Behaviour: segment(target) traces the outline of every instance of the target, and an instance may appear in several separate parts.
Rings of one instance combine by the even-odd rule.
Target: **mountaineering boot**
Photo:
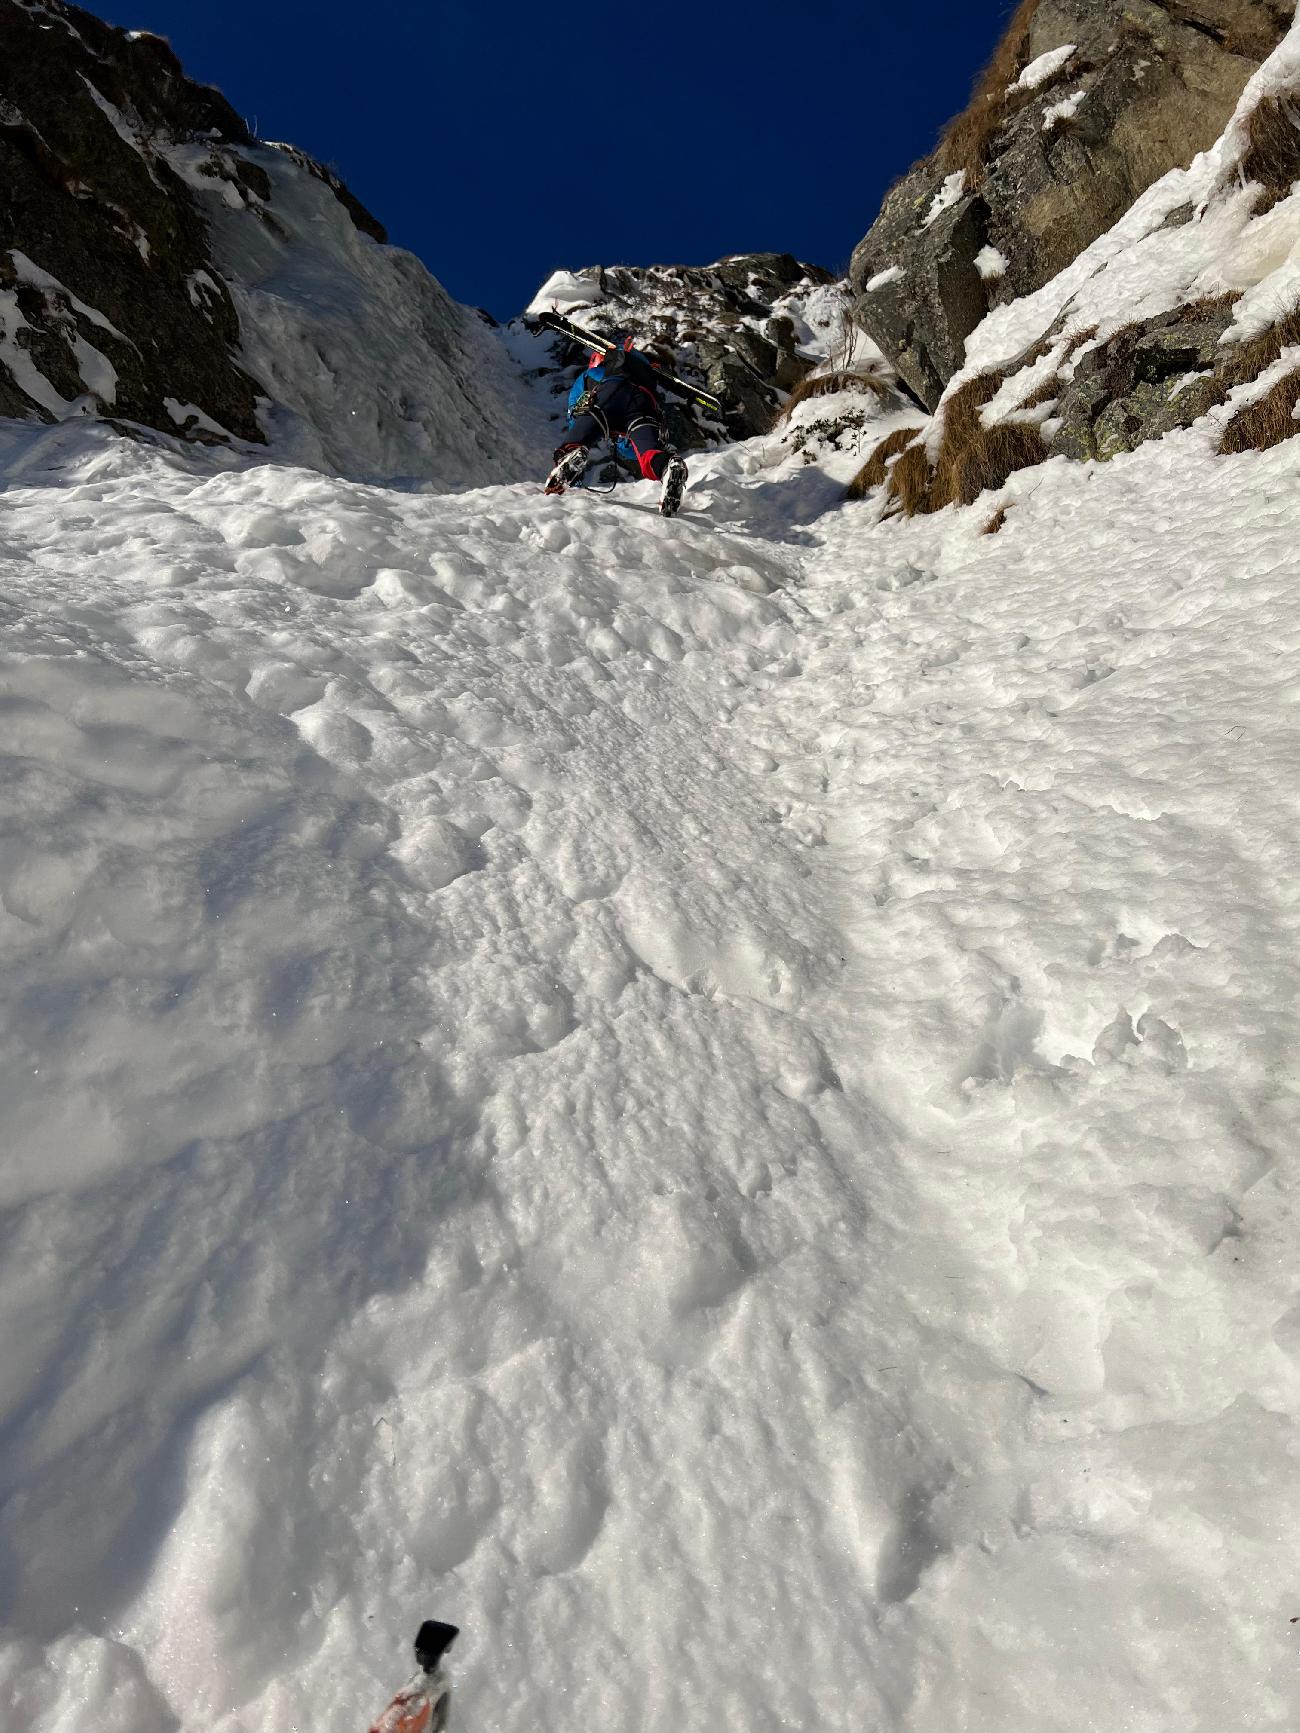
[[[588,456],[587,447],[578,446],[563,454],[550,473],[544,490],[546,494],[562,494],[568,486],[577,481],[582,475],[586,467]]]
[[[661,515],[668,517],[675,516],[680,507],[686,486],[688,474],[686,463],[678,456],[673,455],[663,471],[659,509]]]

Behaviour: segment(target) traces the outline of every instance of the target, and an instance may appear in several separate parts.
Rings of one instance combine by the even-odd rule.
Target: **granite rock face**
[[[1017,13],[1019,32],[1000,57],[1008,81],[981,96],[932,157],[915,166],[888,194],[877,222],[856,249],[850,267],[855,319],[931,409],[963,361],[965,339],[990,309],[1041,287],[1118,220],[1144,190],[1171,168],[1184,165],[1218,138],[1249,76],[1279,42],[1292,9],[1278,0],[1040,0]]]
[[[230,290],[213,260],[203,195],[213,193],[257,222],[271,224],[269,175],[248,154],[256,144],[244,123],[218,92],[187,79],[169,45],[153,35],[121,31],[60,0],[0,0],[0,415],[56,420],[75,413],[97,414],[202,441],[265,438],[257,415],[261,389],[239,361],[240,325]],[[345,204],[357,224],[379,239],[384,232],[329,172],[299,158]]]

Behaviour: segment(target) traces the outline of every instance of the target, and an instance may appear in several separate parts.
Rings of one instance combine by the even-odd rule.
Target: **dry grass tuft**
[[[1300,401],[1300,370],[1287,375],[1277,382],[1262,399],[1236,412],[1225,429],[1218,450],[1223,456],[1252,450],[1265,451],[1300,433],[1300,423],[1293,416]]]
[[[941,136],[937,154],[940,166],[947,175],[964,169],[969,190],[981,185],[993,139],[1008,115],[1007,92],[1026,63],[1030,29],[1040,0],[1021,0],[994,54],[977,82],[966,109],[950,123]]]
[[[931,466],[924,443],[908,443],[887,471],[890,496],[907,516],[939,511],[950,504],[972,505],[983,492],[1003,486],[1011,474],[1041,462],[1048,452],[1038,425],[1017,419],[986,426],[980,413],[1004,383],[1004,375],[997,370],[969,381],[943,404],[942,436],[937,459]],[[880,449],[853,485],[863,492],[884,478],[886,455]]]
[[[983,492],[1002,487],[1014,472],[1040,464],[1047,455],[1046,443],[1037,424],[1020,421],[1007,421],[987,429],[982,427],[977,437],[948,460],[947,472],[951,479],[951,500],[966,505],[973,504]],[[939,489],[928,509],[937,510],[949,502]],[[944,473],[944,460],[941,456],[939,474]]]
[[[1300,344],[1300,306],[1293,309],[1276,323],[1255,337],[1244,342],[1222,346],[1226,358],[1219,368],[1219,402],[1225,401],[1234,388],[1253,381],[1280,359],[1283,349]]]
[[[891,468],[889,478],[890,498],[898,501],[905,516],[912,517],[930,508],[926,505],[931,478],[931,469],[924,444],[919,442],[909,446],[898,458]]]
[[[1059,374],[1050,374],[1048,378],[1016,406],[1021,410],[1030,410],[1035,408],[1044,407],[1057,401],[1063,388]]]
[[[991,535],[999,533],[1006,523],[1008,515],[1008,508],[1003,506],[990,518],[980,533],[984,535]]]
[[[1253,110],[1247,123],[1247,148],[1240,165],[1243,176],[1263,189],[1263,196],[1254,214],[1263,214],[1287,196],[1300,176],[1300,92],[1287,92],[1265,97]]]
[[[809,399],[845,391],[871,392],[882,399],[890,394],[890,385],[877,374],[860,369],[841,369],[806,377],[791,392],[787,400],[777,411],[773,425],[777,425],[788,418],[796,406]]]
[[[917,440],[919,430],[913,427],[897,429],[877,444],[866,462],[849,485],[846,497],[850,499],[862,499],[873,489],[883,484],[890,476],[890,460],[898,457]]]
[[[1002,486],[1013,472],[1040,463],[1047,453],[1038,425],[1022,421],[1005,421],[986,427],[980,412],[1004,383],[1004,374],[997,370],[970,380],[945,404],[943,436],[925,509],[934,512],[951,503],[973,504],[982,492]]]

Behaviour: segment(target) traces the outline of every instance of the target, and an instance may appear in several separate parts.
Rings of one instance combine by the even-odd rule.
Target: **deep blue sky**
[[[88,9],[111,22],[168,36],[192,77],[218,86],[261,136],[293,142],[338,169],[399,243],[418,253],[454,296],[508,318],[521,309],[551,269],[592,264],[704,263],[731,252],[780,249],[838,270],[870,224],[887,185],[932,144],[941,124],[963,105],[978,68],[991,52],[1014,0],[935,0],[889,7],[866,0],[636,2],[577,8],[563,0],[458,0],[93,0]]]

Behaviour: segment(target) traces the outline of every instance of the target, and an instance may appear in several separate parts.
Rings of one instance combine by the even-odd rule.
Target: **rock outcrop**
[[[164,141],[203,139],[213,173],[250,200],[257,197],[256,178],[240,168],[238,149],[252,142],[245,125],[217,92],[187,81],[169,47],[157,37],[114,30],[75,6],[0,1],[0,413],[54,420],[77,408],[210,439],[212,427],[254,442],[262,438],[256,415],[257,386],[237,362],[238,322],[228,289],[211,267],[206,224],[183,181],[167,161]]]
[[[1107,459],[1195,421],[1224,399],[1237,380],[1234,351],[1222,349],[1222,340],[1232,323],[1235,297],[1221,296],[1207,302],[1192,303],[1119,331],[1106,342],[1084,348],[1054,406],[1048,452],[1076,459]]]
[[[1172,168],[1184,166],[1219,137],[1251,73],[1278,43],[1294,9],[1281,0],[1024,0],[968,111],[952,124],[935,154],[915,167],[890,191],[875,225],[853,254],[854,317],[931,409],[963,362],[965,339],[990,309],[1041,287],[1117,221],[1143,191]]]
[[[846,301],[830,272],[782,253],[736,255],[708,266],[591,267],[575,273],[559,273],[544,285],[529,309],[530,315],[553,309],[601,331],[628,327],[646,344],[657,345],[691,378],[719,397],[727,407],[725,435],[741,439],[766,431],[785,393],[797,386],[828,351],[827,333],[844,322]],[[724,430],[706,428],[692,413],[673,410],[674,438],[685,448],[716,437]],[[586,358],[558,343],[554,356],[564,382]]]
[[[475,484],[520,472],[530,442],[520,429],[522,393],[500,345],[475,313],[454,303],[414,256],[386,245],[384,229],[333,173],[292,147],[257,140],[218,91],[188,80],[170,47],[157,36],[115,29],[63,0],[0,0],[0,415],[58,421],[77,415],[104,416],[129,433],[146,429],[209,444],[268,443],[285,459],[353,477],[425,486]]]

